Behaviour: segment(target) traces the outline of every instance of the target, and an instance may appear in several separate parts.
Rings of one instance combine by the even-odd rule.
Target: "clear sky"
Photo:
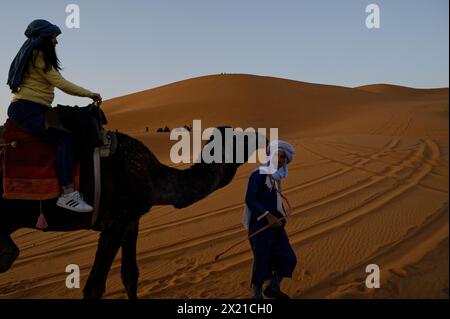
[[[449,0],[443,0],[262,0],[127,0],[75,0],[5,1],[0,2],[0,36],[2,43],[0,53],[0,76],[3,80],[0,90],[0,122],[4,121],[11,96],[6,84],[9,65],[25,39],[24,32],[31,20],[42,18],[60,26],[63,32],[59,37],[58,53],[64,69],[62,74],[70,81],[102,94],[105,99],[143,90],[192,77],[218,73],[245,73],[274,76],[302,81],[347,86],[355,86],[373,83],[389,83],[415,87],[448,87],[449,71]],[[71,2],[80,7],[80,29],[65,28],[66,7]],[[380,29],[366,28],[366,5],[376,3],[380,9]],[[86,105],[90,100],[71,97],[58,92],[54,103]]]

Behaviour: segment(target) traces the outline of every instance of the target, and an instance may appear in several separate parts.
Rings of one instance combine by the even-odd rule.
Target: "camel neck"
[[[189,169],[181,170],[163,165],[160,171],[155,187],[159,191],[155,192],[154,205],[172,205],[177,208],[181,208],[186,207],[195,202],[207,196],[215,190],[223,186],[223,181],[228,178],[227,173],[226,164],[202,164],[194,164]]]

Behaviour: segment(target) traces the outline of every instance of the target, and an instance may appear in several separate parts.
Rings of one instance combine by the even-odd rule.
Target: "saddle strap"
[[[97,147],[94,150],[93,154],[94,174],[94,183],[95,187],[94,192],[94,206],[91,223],[93,227],[96,224],[98,217],[100,205],[101,191],[101,177],[100,156],[100,149],[101,148]]]

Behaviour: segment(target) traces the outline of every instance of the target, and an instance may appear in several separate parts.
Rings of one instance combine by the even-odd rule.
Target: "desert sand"
[[[298,264],[292,279],[283,282],[283,289],[294,298],[448,298],[449,227],[448,190],[449,103],[448,89],[416,89],[384,84],[378,84],[352,88],[306,83],[276,78],[247,75],[228,74],[195,78],[106,101],[103,107],[110,121],[108,128],[116,129],[142,140],[164,164],[170,165],[169,150],[172,144],[167,133],[155,133],[157,128],[167,126],[171,128],[192,124],[192,119],[201,119],[203,127],[229,125],[236,127],[279,127],[279,137],[292,143],[296,149],[296,154],[283,188],[293,207],[293,213],[288,217],[286,229],[298,257]],[[138,243],[138,262],[141,273],[138,292],[139,298],[251,298],[250,280],[252,265],[250,245],[245,242],[215,262],[215,255],[244,237],[246,232],[241,223],[248,174],[258,165],[249,163],[240,167],[233,181],[227,186],[188,208],[178,210],[170,206],[156,206],[141,219]],[[86,281],[96,250],[98,233],[91,231],[48,233],[22,229],[12,236],[22,252],[10,271],[0,275],[0,298],[82,298],[82,290],[65,288],[65,265],[78,264],[81,269],[81,284]],[[127,298],[120,280],[120,251],[114,263],[107,283],[106,298]],[[367,264],[377,264],[381,271],[381,288],[368,290],[365,285]]]

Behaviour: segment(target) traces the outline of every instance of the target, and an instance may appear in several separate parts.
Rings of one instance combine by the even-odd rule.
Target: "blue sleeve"
[[[255,214],[257,218],[258,217],[265,213],[268,210],[263,207],[263,205],[257,200],[257,195],[260,190],[261,180],[261,176],[258,171],[256,171],[250,176],[246,195],[246,203],[249,209],[251,210],[252,214]]]

